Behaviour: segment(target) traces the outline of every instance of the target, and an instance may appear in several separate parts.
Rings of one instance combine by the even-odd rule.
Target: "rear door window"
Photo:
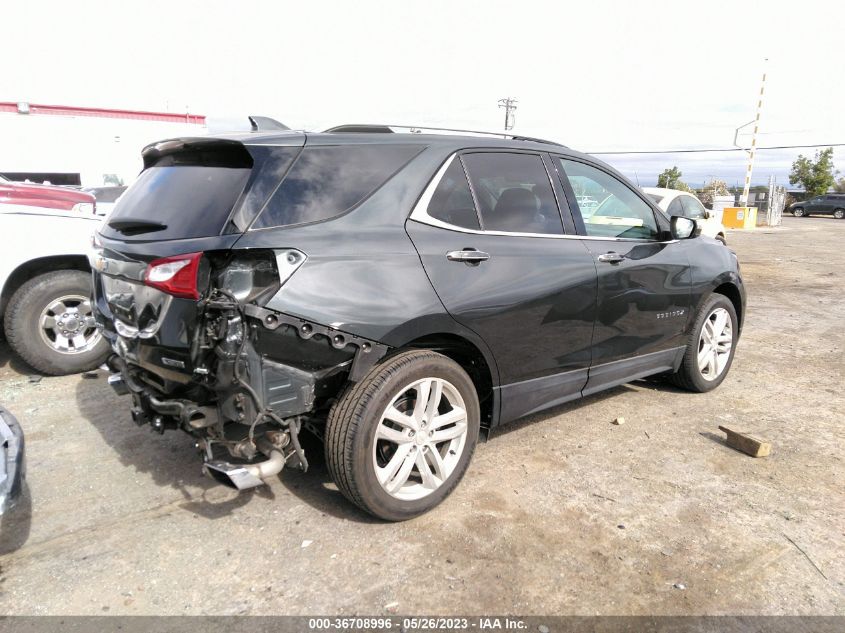
[[[467,153],[462,156],[479,208],[483,230],[540,234],[563,234],[562,222],[549,177],[540,155],[502,152]]]
[[[478,217],[470,188],[460,159],[455,157],[440,180],[427,208],[427,213],[431,217],[451,225],[476,230],[480,228]]]
[[[311,223],[339,216],[355,207],[368,197],[408,163],[422,148],[418,146],[392,145],[350,145],[346,146],[321,146],[305,147],[274,194],[251,227],[257,229]]]

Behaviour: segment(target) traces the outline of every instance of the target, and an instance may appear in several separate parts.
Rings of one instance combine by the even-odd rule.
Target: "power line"
[[[747,151],[742,148],[726,148],[722,149],[696,149],[662,150],[630,151],[612,151],[584,152],[589,154],[598,155],[644,154],[667,154],[690,153],[707,153]],[[829,143],[825,144],[805,145],[793,145],[777,146],[757,147],[757,151],[768,150],[793,149],[829,147],[840,147],[845,146],[845,143]]]

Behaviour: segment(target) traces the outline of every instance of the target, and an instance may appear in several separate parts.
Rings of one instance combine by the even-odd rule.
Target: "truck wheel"
[[[834,218],[838,219],[842,219],[845,218],[845,209],[836,209],[833,214]]]
[[[738,336],[738,322],[734,306],[728,298],[720,294],[712,294],[704,304],[697,317],[688,340],[685,353],[679,370],[669,378],[676,385],[687,390],[697,392],[705,392],[715,389],[725,378],[731,365]]]
[[[361,381],[347,390],[332,408],[328,418],[325,437],[326,460],[330,474],[340,490],[348,499],[369,513],[388,521],[401,521],[423,514],[443,501],[457,485],[466,471],[478,439],[480,420],[478,397],[472,381],[460,366],[443,355],[428,350],[414,350],[396,354],[378,365]]]
[[[89,274],[79,271],[56,271],[42,274],[27,281],[13,294],[5,314],[4,324],[7,340],[14,351],[34,369],[49,375],[63,375],[94,369],[104,361],[109,351],[108,343],[95,326],[90,298],[91,292],[91,279]]]

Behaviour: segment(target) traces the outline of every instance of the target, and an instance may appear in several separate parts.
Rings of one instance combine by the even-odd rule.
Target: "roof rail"
[[[504,132],[495,132],[449,128],[388,124],[344,124],[324,130],[325,133],[395,133],[394,128],[408,129],[411,134],[418,134],[426,131],[460,133],[465,133],[497,137],[514,140],[542,143],[565,147],[561,144],[554,141]]]

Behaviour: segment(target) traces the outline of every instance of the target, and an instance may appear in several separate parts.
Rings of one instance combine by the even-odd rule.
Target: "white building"
[[[12,180],[88,186],[101,186],[105,184],[130,184],[142,168],[141,150],[148,144],[162,139],[184,136],[204,136],[207,132],[205,115],[150,112],[66,106],[54,106],[0,101],[0,173]]]

